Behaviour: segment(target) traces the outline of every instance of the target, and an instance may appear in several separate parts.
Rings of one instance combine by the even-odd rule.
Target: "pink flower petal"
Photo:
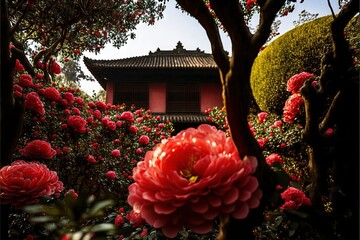
[[[206,202],[202,201],[199,201],[199,202],[191,204],[191,206],[192,210],[193,210],[198,213],[202,213],[200,214],[207,213],[205,212],[209,209],[209,205]]]
[[[233,203],[238,199],[239,195],[239,190],[236,188],[234,187],[230,189],[223,197],[223,203],[226,204],[231,204]]]
[[[176,211],[176,208],[175,207],[169,204],[161,203],[157,203],[154,205],[154,209],[157,214],[167,214],[174,213],[172,212]]]
[[[162,231],[165,236],[169,238],[174,238],[176,237],[178,232],[180,231],[181,227],[182,226],[176,225],[167,225],[163,227],[162,226]]]
[[[237,219],[243,219],[247,216],[249,212],[249,208],[246,203],[242,203],[244,204],[239,205],[236,210],[232,213],[232,216]]]

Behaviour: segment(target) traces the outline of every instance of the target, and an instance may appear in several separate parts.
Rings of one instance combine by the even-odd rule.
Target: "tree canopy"
[[[81,53],[86,50],[92,51],[98,53],[106,44],[110,43],[114,46],[119,48],[130,38],[136,37],[133,31],[140,22],[152,24],[158,19],[162,17],[162,12],[165,7],[165,1],[148,0],[138,1],[109,0],[101,1],[85,0],[67,1],[56,1],[52,0],[42,1],[28,0],[30,1],[19,0],[15,1],[7,1],[3,5],[7,7],[8,13],[8,19],[4,20],[9,26],[9,36],[12,46],[12,54],[21,61],[29,72],[33,72],[30,64],[25,64],[24,51],[29,57],[33,57],[33,66],[37,67],[39,60],[45,64],[49,62],[51,58],[61,51],[62,55],[66,58],[78,59]]]

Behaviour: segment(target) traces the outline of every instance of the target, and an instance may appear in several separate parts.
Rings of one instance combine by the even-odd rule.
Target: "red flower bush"
[[[293,123],[296,117],[300,111],[301,106],[304,104],[304,100],[303,99],[300,95],[296,94],[293,94],[286,100],[285,105],[283,109],[283,114],[284,118],[283,121],[289,123]]]
[[[69,116],[67,120],[67,124],[76,132],[80,133],[84,133],[86,130],[85,125],[86,127],[86,120],[79,116]]]
[[[281,198],[286,202],[279,208],[283,210],[286,209],[297,209],[301,206],[303,205],[307,206],[311,206],[311,202],[309,198],[304,194],[304,192],[298,189],[293,187],[289,187],[282,193],[281,194]]]
[[[300,93],[300,88],[303,86],[304,82],[310,78],[315,76],[316,75],[307,72],[303,72],[293,76],[288,80],[287,85],[287,91],[292,92],[290,93],[295,94]]]
[[[50,143],[40,140],[33,140],[26,145],[25,148],[19,150],[20,154],[24,155],[23,156],[31,158],[35,160],[36,159],[50,159],[54,156],[56,155],[56,151],[53,149],[51,147]]]
[[[256,208],[262,195],[258,187],[258,180],[251,175],[255,170],[258,161],[253,157],[247,157],[241,161],[231,138],[227,138],[225,133],[209,125],[203,124],[196,129],[190,128],[181,132],[177,135],[155,146],[153,150],[146,153],[144,161],[139,162],[133,173],[134,183],[129,186],[128,202],[148,223],[156,228],[161,228],[166,237],[175,237],[183,226],[201,234],[211,231],[213,220],[221,214],[229,214],[238,219],[246,218],[250,208]]]
[[[1,192],[0,194],[1,204],[12,204],[15,208],[19,208],[27,204],[35,204],[40,196],[51,195],[57,192],[63,191],[63,184],[58,179],[57,173],[48,169],[45,165],[37,162],[26,162],[22,160],[17,160],[10,165],[12,166],[6,166],[0,169],[0,186]]]

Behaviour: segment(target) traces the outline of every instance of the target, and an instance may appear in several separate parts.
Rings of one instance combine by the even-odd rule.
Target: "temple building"
[[[124,103],[129,107],[132,103],[138,108],[150,109],[152,113],[162,116],[163,121],[172,121],[176,130],[183,129],[191,126],[195,127],[200,124],[206,122],[205,110],[216,106],[222,108],[221,84],[217,66],[211,54],[205,53],[199,49],[193,50],[186,50],[179,41],[176,48],[172,50],[162,50],[158,49],[154,52],[149,51],[149,55],[112,60],[95,60],[84,57],[84,62],[89,70],[99,83],[106,91],[106,102],[117,105]]]

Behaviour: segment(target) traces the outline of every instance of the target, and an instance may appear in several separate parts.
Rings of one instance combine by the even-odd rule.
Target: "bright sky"
[[[109,45],[98,54],[86,52],[83,54],[87,57],[94,59],[118,59],[131,57],[148,55],[149,51],[156,51],[157,47],[163,50],[170,50],[174,49],[178,41],[181,41],[185,49],[192,50],[199,49],[211,54],[211,49],[210,44],[204,29],[200,25],[197,20],[175,8],[175,0],[170,0],[167,4],[166,8],[164,12],[164,17],[151,26],[144,24],[140,24],[135,32],[136,36],[135,40],[130,39],[124,46],[119,49],[114,48]],[[319,13],[319,16],[330,15],[331,11],[327,4],[327,0],[304,0],[303,4],[297,3],[294,12],[285,17],[281,18],[282,23],[280,27],[280,33],[284,33],[293,28],[293,21],[298,20],[298,14],[305,9],[310,13]],[[80,88],[92,96],[93,89],[96,93],[102,88],[97,82],[83,81]],[[231,53],[231,46],[230,41],[224,33],[222,37],[224,48]],[[330,0],[333,9],[337,14],[338,10],[337,0]],[[81,60],[82,71],[86,74],[91,75],[91,74]]]

